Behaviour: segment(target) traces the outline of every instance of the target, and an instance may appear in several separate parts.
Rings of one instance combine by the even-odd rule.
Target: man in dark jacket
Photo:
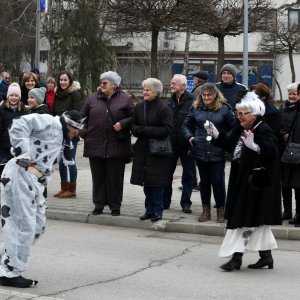
[[[197,72],[193,74],[194,87],[192,91],[192,93],[196,99],[200,96],[201,92],[201,86],[207,82],[208,78],[208,73],[204,71],[197,71]]]
[[[6,97],[9,85],[10,80],[10,76],[8,72],[2,72],[0,75],[0,102],[7,99]]]
[[[171,135],[172,148],[173,152],[170,158],[169,181],[169,185],[165,188],[164,195],[164,208],[167,209],[170,207],[172,194],[172,185],[173,177],[176,167],[178,158],[180,158],[183,170],[182,175],[182,185],[183,187],[180,204],[181,204],[183,213],[192,213],[191,206],[192,202],[190,201],[194,180],[193,167],[194,169],[194,160],[188,155],[189,145],[184,141],[181,128],[185,118],[187,115],[194,101],[194,96],[186,90],[187,84],[187,78],[183,75],[179,74],[175,74],[171,81],[171,89],[172,95],[168,102],[168,104],[171,108],[173,112],[173,118],[174,122],[173,131]]]
[[[230,64],[225,64],[221,69],[221,82],[216,83],[217,88],[222,92],[224,96],[227,100],[227,103],[231,106],[234,111],[235,109],[235,98],[239,91],[243,90],[247,90],[247,88],[243,85],[237,82],[236,81],[237,70],[236,69],[234,65]]]

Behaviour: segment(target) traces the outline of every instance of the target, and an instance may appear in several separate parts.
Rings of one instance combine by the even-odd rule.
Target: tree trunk
[[[158,38],[159,32],[157,29],[153,29],[152,32],[151,49],[151,77],[157,78],[158,76],[158,65],[157,67],[158,61],[158,57],[157,59],[158,53],[158,49],[157,51],[158,45]]]
[[[186,76],[188,76],[189,70],[189,54],[190,42],[191,34],[188,30],[186,33],[186,37],[184,53],[184,57],[183,74]]]
[[[290,66],[292,77],[292,81],[290,82],[295,82],[295,71],[293,57],[293,51],[291,47],[289,47],[289,51],[288,53]]]
[[[274,75],[274,79],[279,91],[280,99],[278,100],[283,100],[282,93],[282,91],[279,83],[276,77]]]
[[[224,64],[225,47],[225,43],[224,40],[225,40],[224,36],[219,36],[217,37],[218,41],[218,54],[217,71],[217,80],[219,81],[221,77],[220,71],[222,67]]]

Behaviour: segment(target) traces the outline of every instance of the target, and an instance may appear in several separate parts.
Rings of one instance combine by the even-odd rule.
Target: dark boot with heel
[[[248,265],[248,268],[253,269],[257,269],[264,268],[266,265],[268,268],[269,269],[273,269],[273,265],[274,263],[273,258],[271,252],[271,250],[266,250],[264,251],[259,251],[260,259],[254,264],[252,264]]]
[[[242,264],[242,259],[243,253],[237,252],[235,252],[232,257],[231,260],[219,267],[222,269],[226,271],[240,270],[240,268]]]

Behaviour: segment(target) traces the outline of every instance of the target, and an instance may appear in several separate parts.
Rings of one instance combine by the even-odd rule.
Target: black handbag
[[[298,143],[294,143],[289,141],[282,155],[281,160],[283,163],[296,164],[300,164],[300,144]]]
[[[296,114],[292,124],[288,139],[286,147],[281,157],[281,161],[284,163],[293,164],[300,164],[300,145],[299,143],[295,143],[291,141],[292,134],[294,130],[294,127],[296,122],[297,116],[297,112]]]
[[[172,152],[172,147],[170,139],[170,137],[168,136],[164,138],[149,138],[149,146],[150,152],[152,155],[159,156],[167,156],[171,154]]]

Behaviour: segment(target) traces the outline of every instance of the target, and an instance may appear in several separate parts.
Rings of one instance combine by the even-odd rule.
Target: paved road
[[[297,275],[300,273],[299,254],[299,241],[279,241],[279,249],[273,252],[275,262],[273,270],[251,270],[246,268],[248,264],[256,261],[259,255],[249,252],[244,258],[242,270],[228,273],[220,270],[218,266],[227,260],[216,257],[218,252],[222,237],[210,237],[192,234],[185,234],[158,232],[142,230],[58,221],[49,221],[45,235],[33,246],[28,271],[23,275],[40,281],[36,288],[22,289],[0,287],[0,299],[20,300],[24,299],[55,300],[63,299],[68,300],[119,300],[144,299],[148,300],[165,299],[179,300],[186,299],[192,300],[207,299],[233,300],[272,299],[299,299],[299,279]]]

